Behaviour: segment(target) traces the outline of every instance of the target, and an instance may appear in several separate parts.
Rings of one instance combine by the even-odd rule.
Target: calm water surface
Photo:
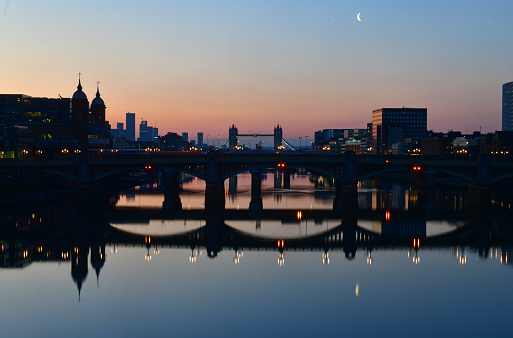
[[[0,318],[3,337],[50,336],[58,337],[125,336],[159,335],[172,336],[316,336],[322,334],[354,336],[451,336],[503,336],[509,332],[510,309],[513,295],[509,288],[513,280],[513,270],[508,258],[512,246],[491,244],[480,248],[457,240],[445,245],[416,248],[409,244],[357,248],[354,258],[348,258],[341,245],[296,249],[224,247],[214,258],[208,257],[206,247],[142,245],[101,242],[96,239],[71,241],[47,237],[48,233],[65,233],[68,227],[81,223],[82,214],[71,207],[52,206],[4,212],[1,269]],[[441,236],[465,230],[469,220],[465,207],[465,192],[439,192],[423,201],[422,193],[405,185],[391,184],[380,190],[366,185],[359,187],[359,227],[377,234],[401,237],[409,234],[420,237]],[[337,231],[342,221],[334,216],[322,219],[278,220],[226,220],[226,225],[253,238],[285,239],[285,243]],[[316,186],[308,176],[295,176],[291,191],[275,188],[271,173],[263,182],[263,209],[331,210],[334,192],[327,186]],[[109,222],[113,228],[128,233],[165,237],[199,230],[207,224],[204,219],[149,219],[130,222]],[[164,197],[157,184],[152,187],[142,187],[122,194],[117,203],[117,208],[138,207],[161,207]],[[239,175],[235,193],[226,182],[228,210],[247,209],[251,198],[249,175]],[[181,197],[184,210],[203,209],[203,181],[193,180],[184,183]],[[491,226],[511,234],[507,201],[495,202]]]

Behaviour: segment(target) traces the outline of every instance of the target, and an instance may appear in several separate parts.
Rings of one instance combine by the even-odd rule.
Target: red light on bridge
[[[280,168],[284,168],[285,167],[285,163],[281,162],[277,164],[277,167]]]
[[[389,163],[389,160],[384,161],[387,163]]]
[[[283,240],[278,240],[277,243],[277,247],[280,248],[284,248],[284,240],[282,239]]]

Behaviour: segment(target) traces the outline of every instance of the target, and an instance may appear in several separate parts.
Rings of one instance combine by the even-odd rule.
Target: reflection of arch
[[[139,170],[145,169],[145,164],[134,164],[133,166],[120,168],[116,169],[111,169],[103,173],[95,175],[91,180],[91,182],[96,182],[109,177],[112,176],[123,173],[127,173]],[[203,180],[207,180],[205,176],[197,171],[177,166],[167,165],[162,165],[154,164],[152,170],[157,170],[155,171],[163,170],[167,169],[183,173],[196,177]]]

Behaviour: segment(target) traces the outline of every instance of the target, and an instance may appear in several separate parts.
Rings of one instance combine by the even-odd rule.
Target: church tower
[[[93,100],[91,104],[91,123],[93,124],[100,125],[104,125],[105,123],[105,115],[106,107],[103,100],[100,96],[99,87],[99,81],[97,84],[97,91],[96,96]]]
[[[79,144],[80,149],[85,153],[87,153],[88,147],[88,125],[89,103],[86,95],[82,90],[80,78],[81,73],[79,76],[79,82],[77,87],[77,91],[73,94],[71,102],[72,102],[72,123],[74,131],[75,136]]]

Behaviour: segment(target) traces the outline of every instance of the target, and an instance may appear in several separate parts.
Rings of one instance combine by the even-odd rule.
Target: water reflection
[[[336,334],[342,320],[350,335],[379,335],[380,331],[361,331],[361,314],[374,306],[382,309],[380,330],[394,331],[395,324],[414,299],[418,300],[417,315],[424,319],[408,319],[416,326],[425,325],[425,320],[440,320],[438,312],[457,303],[464,309],[493,306],[504,314],[513,298],[507,285],[511,277],[511,255],[513,239],[509,198],[493,196],[489,207],[468,209],[467,191],[454,189],[423,191],[403,183],[390,182],[377,189],[372,182],[359,185],[357,213],[337,214],[332,208],[334,192],[328,187],[315,187],[310,176],[294,175],[289,189],[275,188],[274,176],[267,191],[272,196],[280,194],[281,203],[268,208],[257,214],[249,212],[250,180],[242,177],[227,187],[229,204],[222,223],[210,224],[202,207],[201,181],[183,182],[182,203],[189,192],[198,202],[178,213],[162,210],[162,201],[148,203],[146,208],[133,208],[121,198],[115,208],[94,211],[77,203],[60,203],[4,211],[0,223],[0,273],[11,291],[0,296],[3,304],[12,304],[16,311],[1,310],[2,318],[21,324],[13,314],[22,312],[15,300],[19,300],[29,309],[39,308],[39,304],[51,304],[63,314],[81,312],[81,320],[98,320],[96,308],[118,307],[103,325],[103,330],[115,323],[135,331],[141,324],[136,309],[155,308],[159,321],[146,317],[159,332],[171,332],[167,325],[170,314],[176,319],[173,334],[186,335],[196,322],[189,321],[191,310],[212,327],[226,319],[223,315],[235,309],[251,313],[251,319],[239,315],[240,332],[259,323],[253,318],[272,323],[279,315],[290,323],[289,330],[294,330],[293,321],[298,319],[315,327],[331,327]],[[139,202],[159,194],[157,184],[147,188],[154,193],[133,190],[123,195],[139,196]],[[340,304],[345,304],[354,310],[340,318]],[[467,312],[465,317],[477,322],[482,314]],[[209,328],[197,328],[193,335],[209,335]],[[490,287],[488,294],[477,292],[484,284]],[[50,290],[51,302],[41,293],[41,289]],[[244,195],[248,195],[243,208],[236,209]],[[48,328],[57,325],[56,319],[48,319]],[[316,309],[324,309],[322,317],[312,314]],[[23,325],[16,325],[22,334],[29,334]],[[312,199],[325,200],[329,203],[311,204]],[[32,309],[31,319],[41,314]],[[280,300],[279,310],[271,305]]]

